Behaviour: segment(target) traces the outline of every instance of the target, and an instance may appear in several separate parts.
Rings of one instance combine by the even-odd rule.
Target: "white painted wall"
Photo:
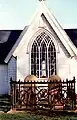
[[[63,42],[64,44],[65,42],[67,43],[63,36],[64,35],[67,37],[65,34],[63,34],[60,36],[59,34],[59,38],[57,35],[52,28],[51,29],[52,23],[50,27],[47,21],[47,24],[46,21],[42,20],[41,17],[39,19],[37,16],[33,23],[31,23],[31,24],[27,31],[24,35],[20,41],[19,45],[16,49],[13,54],[15,56],[17,56],[17,80],[19,80],[19,79],[23,81],[25,77],[29,74],[30,74],[30,53],[31,45],[35,39],[38,34],[43,30],[41,29],[45,30],[49,30],[47,31],[51,32],[52,35],[54,39],[52,39],[56,48],[56,55],[57,59],[56,57],[57,61],[56,63],[57,65],[57,74],[63,79],[61,80],[66,80],[66,78],[71,79],[74,77],[72,76],[76,76],[76,72],[73,71],[76,71],[77,62],[75,62],[70,58],[70,56],[68,56],[68,52],[72,54],[71,49],[68,44],[66,44],[65,43],[63,47]],[[57,32],[60,32],[57,28],[56,26]],[[74,62],[74,66],[70,64],[72,63],[71,62],[73,63]],[[68,47],[68,51],[67,53],[67,49]]]
[[[68,44],[70,41],[64,31],[57,22],[55,18],[54,18],[52,14],[50,16],[50,12],[46,9],[48,8],[42,8],[45,6],[41,6],[41,10],[40,8],[32,22],[30,24],[27,31],[23,31],[24,35],[18,39],[16,44],[16,50],[14,45],[13,49],[13,55],[10,60],[9,59],[8,65],[0,65],[0,94],[7,93],[9,92],[10,88],[10,78],[12,77],[13,80],[19,80],[23,81],[25,77],[29,74],[30,74],[30,52],[31,46],[37,35],[39,35],[43,30],[47,30],[51,33],[52,37],[52,42],[53,40],[56,50],[56,58],[57,74],[63,79],[61,80],[66,80],[66,78],[71,79],[75,76],[77,81],[77,60],[76,60],[73,58],[67,56],[67,48],[69,52],[72,56],[73,52],[69,45],[72,45],[73,48],[75,52],[76,51],[74,46],[70,43],[71,44]],[[47,18],[48,19],[46,19],[40,16],[43,12]],[[13,56],[17,56],[17,59],[14,57]],[[10,57],[12,52],[12,51],[10,53]],[[76,81],[76,85],[77,87],[77,82]],[[77,92],[77,88],[76,89],[76,94]],[[63,47],[65,46],[65,48]],[[50,22],[47,22],[48,21]],[[20,39],[21,38],[23,39]],[[64,46],[63,45],[64,43]]]
[[[40,24],[35,25],[37,24],[35,24],[31,26],[29,33],[25,33],[24,38],[23,38],[22,37],[21,43],[17,48],[17,49],[14,53],[15,56],[17,56],[17,80],[19,80],[19,79],[23,81],[26,75],[27,76],[29,73],[30,75],[30,52],[31,46],[33,42],[37,36],[38,35],[43,31],[46,30],[50,32],[51,32],[52,36],[52,40],[54,43],[56,49],[56,53],[57,55],[56,54],[57,59],[56,57],[57,61],[56,60],[57,68],[57,74],[59,74],[62,78],[63,79],[67,79],[65,78],[69,77],[69,67],[68,63],[69,59],[65,53],[67,52],[66,50],[64,54],[64,49],[62,45],[61,44],[60,40],[57,36],[53,30],[53,29],[48,27],[48,23],[47,26],[42,20],[42,24],[40,20]],[[38,26],[46,27],[44,28],[42,28]],[[23,40],[24,39],[25,42],[23,42]]]
[[[13,80],[15,81],[17,78],[17,59],[16,58],[12,56],[8,64],[8,80],[9,82],[11,77],[12,79]]]
[[[8,93],[10,93],[10,78],[13,78],[11,79],[15,81],[16,79],[17,81],[17,58],[12,56],[10,60],[9,59],[8,68],[8,86],[9,90]]]
[[[7,94],[8,92],[8,71],[7,73],[8,69],[7,71],[8,67],[7,65],[0,65],[0,94]]]
[[[25,51],[23,47],[22,52],[21,50],[20,54],[18,54],[17,59],[17,77],[18,81],[20,78],[23,82],[23,80],[25,77],[26,76],[29,74],[30,74],[30,54],[28,53],[27,55],[26,50],[26,44],[25,47]],[[70,70],[69,67],[69,63],[68,65],[69,61],[68,63],[69,59],[65,54],[62,49],[63,48],[59,48],[59,54],[58,51],[56,51],[57,55],[57,62],[56,60],[57,68],[57,72],[62,78],[63,79],[67,78],[68,77],[69,77]]]
[[[13,80],[17,80],[17,62],[16,64],[17,60],[16,58],[12,56],[11,59],[10,59],[8,64],[4,65],[0,65],[0,94],[6,94],[10,93],[10,78],[12,77]]]
[[[29,71],[29,67],[30,63],[29,58],[29,54],[26,54],[26,51],[24,50],[23,49],[17,57],[17,82],[20,78],[21,81],[24,81],[25,75],[26,77],[29,73],[30,75]]]
[[[59,51],[61,51],[56,55],[58,56],[57,63],[57,74],[63,79],[61,80],[66,80],[67,77],[69,80],[70,74],[69,61],[70,58],[68,58],[61,47],[59,47]]]
[[[56,50],[57,54],[57,62],[56,60],[57,64],[56,62],[57,66],[57,73],[61,78],[62,80],[66,80],[67,77],[69,79],[72,80],[74,75],[76,78],[77,79],[76,75],[77,77],[77,62],[74,58],[72,59],[67,57],[64,52],[62,48],[59,46],[59,54]],[[18,54],[17,59],[17,80],[21,79],[19,80],[23,81],[25,77],[29,74],[30,74],[30,59],[28,58],[30,58],[29,54],[26,54],[26,44],[25,47],[25,51],[23,47],[22,52],[21,50],[20,54]],[[76,85],[77,87],[77,83],[76,81]],[[76,88],[76,92],[77,94],[77,90]]]
[[[75,86],[76,90],[76,94],[77,92],[77,58],[75,59],[76,58],[72,58],[72,60],[71,58],[69,62],[70,64],[70,69],[71,67],[70,72],[71,80],[73,76],[75,76],[76,82]]]

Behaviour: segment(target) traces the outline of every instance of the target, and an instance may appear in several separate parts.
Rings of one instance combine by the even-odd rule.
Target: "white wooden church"
[[[10,87],[10,78],[12,77],[13,80],[19,80],[24,81],[24,79],[27,75],[31,74],[37,76],[38,78],[38,80],[43,79],[43,78],[47,80],[50,75],[54,75],[56,74],[60,76],[62,80],[66,80],[66,78],[71,79],[72,81],[74,75],[76,79],[76,87],[77,85],[77,40],[77,29],[63,29],[54,16],[49,10],[46,6],[43,0],[39,2],[40,4],[39,8],[34,17],[29,25],[24,28],[24,30],[0,30],[0,94],[5,94],[9,93]],[[76,88],[76,92],[77,94],[77,90]]]

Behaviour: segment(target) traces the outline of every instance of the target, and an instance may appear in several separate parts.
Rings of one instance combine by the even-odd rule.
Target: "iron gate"
[[[50,82],[52,81],[48,82],[43,81],[31,82],[33,81],[22,82],[19,80],[18,82],[11,79],[10,86],[11,84],[11,98],[12,108],[23,110],[27,110],[27,109],[31,110],[38,109],[55,110],[75,110],[76,108],[76,103],[75,86],[75,78],[72,79],[74,80],[70,80],[55,82]]]

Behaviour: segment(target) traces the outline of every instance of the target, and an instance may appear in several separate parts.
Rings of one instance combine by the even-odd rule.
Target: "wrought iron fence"
[[[76,108],[76,103],[75,86],[75,78],[74,76],[73,80],[59,81],[58,83],[57,81],[55,82],[49,81],[51,82],[46,81],[48,82],[42,81],[44,82],[40,81],[41,82],[37,81],[31,82],[33,81],[21,82],[20,80],[18,81],[13,81],[12,78],[10,82],[11,90],[11,98],[12,108],[23,110],[27,110],[27,109],[31,110],[38,109],[55,110],[75,110]]]

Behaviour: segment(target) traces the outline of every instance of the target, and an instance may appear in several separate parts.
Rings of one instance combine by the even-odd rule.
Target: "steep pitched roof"
[[[32,37],[35,33],[36,31],[37,33],[38,35],[40,31],[41,32],[42,29],[43,31],[46,27],[51,33],[53,29],[53,31],[60,41],[61,44],[62,42],[63,47],[67,53],[68,53],[70,57],[75,56],[77,56],[77,50],[73,43],[72,43],[70,38],[68,36],[64,30],[60,25],[54,16],[49,10],[44,3],[44,1],[41,1],[40,4],[40,6],[38,10],[31,21],[26,32],[25,28],[22,33],[16,43],[11,50],[5,59],[5,63],[9,63],[8,62],[12,55],[17,56],[18,53],[19,55],[19,50],[21,50],[26,43],[28,44],[28,42]],[[31,46],[32,41],[30,44]],[[27,38],[27,41],[26,40]]]
[[[0,64],[4,64],[4,61],[6,57],[16,42],[20,35],[22,31],[23,30],[0,30]],[[76,47],[77,47],[77,29],[64,29],[67,34],[70,38]]]
[[[12,48],[19,36],[22,31],[23,30],[0,30],[0,64],[4,64],[4,60],[8,54],[9,52]]]
[[[1,60],[0,59],[1,63],[3,63],[3,61],[5,61],[5,63],[8,63],[9,59],[11,58],[12,55],[15,55],[16,56],[19,53],[19,49],[22,49],[23,45],[25,45],[25,42],[29,41],[31,39],[31,37],[38,29],[40,27],[38,26],[40,22],[38,21],[41,20],[41,22],[45,23],[45,24],[51,32],[52,31],[52,28],[57,36],[58,36],[58,38],[59,38],[62,44],[62,43],[66,50],[66,49],[70,56],[72,57],[73,56],[77,55],[77,50],[76,47],[74,46],[74,44],[76,45],[76,39],[74,40],[74,39],[72,39],[74,41],[74,44],[71,42],[71,39],[70,39],[71,38],[71,34],[73,34],[73,32],[71,34],[69,34],[70,32],[69,28],[68,30],[66,30],[66,32],[63,29],[55,18],[54,15],[52,13],[50,13],[49,9],[45,6],[44,1],[42,1],[40,2],[40,7],[39,10],[36,13],[33,19],[29,25],[29,26],[24,28],[24,30],[23,31],[20,31],[20,33],[19,34],[17,34],[17,38],[15,37],[15,39],[14,40],[11,38],[11,39],[9,39],[11,37],[7,34],[9,37],[7,37],[8,40],[4,40],[8,42],[3,43],[3,45],[1,45],[2,48],[0,48],[1,50],[0,50],[1,52],[0,52],[0,58],[1,58]],[[28,34],[31,33],[31,36]],[[4,50],[4,48],[7,48]],[[16,36],[15,34],[14,36]],[[68,35],[70,36],[68,37]],[[28,40],[26,41],[26,39]],[[12,42],[14,43],[12,44]],[[4,46],[4,44],[6,45]],[[3,48],[2,46],[4,46]],[[42,18],[40,19],[40,18]],[[45,27],[43,26],[43,27]],[[67,32],[67,34],[66,33]],[[20,34],[20,33],[22,33]],[[27,33],[25,34],[25,33]],[[11,41],[12,40],[12,42]],[[6,52],[6,51],[8,51]],[[75,32],[75,31],[74,31]],[[68,35],[67,35],[68,34]],[[18,39],[17,39],[18,38]],[[1,44],[2,44],[2,43]],[[11,44],[11,45],[10,45]],[[6,46],[6,47],[5,46]],[[2,58],[1,58],[2,57]]]
[[[65,29],[65,31],[72,41],[77,48],[77,29]]]

